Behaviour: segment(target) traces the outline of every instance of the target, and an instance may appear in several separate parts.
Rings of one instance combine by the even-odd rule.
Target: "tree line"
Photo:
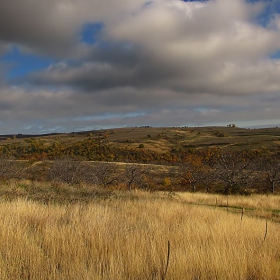
[[[229,193],[248,193],[253,190],[275,193],[278,189],[280,178],[280,154],[264,150],[240,151],[227,148],[217,148],[193,150],[189,149],[174,149],[170,152],[160,153],[146,149],[119,147],[103,143],[99,140],[89,138],[82,141],[71,143],[54,142],[47,145],[43,140],[26,139],[24,144],[16,143],[6,145],[1,148],[0,173],[1,178],[12,178],[21,176],[22,171],[27,169],[22,164],[12,159],[17,159],[33,161],[49,160],[54,162],[49,169],[47,179],[51,181],[61,181],[68,184],[77,184],[81,182],[99,185],[105,187],[123,184],[129,189],[136,187],[155,189],[198,191]],[[144,164],[159,164],[177,167],[168,174],[159,174],[151,172],[151,165],[145,171]],[[111,162],[121,162],[134,163],[125,165],[121,169]],[[100,163],[92,166],[85,161],[96,161]]]
[[[261,155],[249,153],[245,151],[234,151],[226,149],[219,150],[206,153],[191,153],[187,154],[173,167],[172,171],[163,174],[157,170],[157,166],[149,164],[129,163],[120,164],[109,162],[93,162],[85,161],[70,157],[66,157],[52,161],[41,161],[41,166],[38,162],[18,161],[2,156],[0,159],[0,178],[3,180],[8,180],[12,178],[22,178],[28,174],[30,179],[38,180],[43,178],[55,184],[65,183],[71,185],[78,185],[85,184],[97,186],[104,188],[115,188],[121,186],[128,190],[135,188],[140,188],[149,190],[182,191],[192,191],[219,192],[225,194],[249,194],[253,191],[274,193],[278,191],[280,180],[280,156],[277,154],[269,154]],[[40,171],[40,166],[45,168]],[[30,174],[34,174],[33,178]]]
[[[180,170],[179,175],[181,178],[181,183],[189,186],[190,190],[194,192],[198,189],[203,189],[209,192],[212,188],[225,194],[234,193],[239,193],[244,194],[249,193],[254,189],[260,192],[266,192],[275,193],[276,190],[280,181],[280,155],[278,154],[267,153],[263,154],[257,153],[250,153],[246,151],[234,151],[227,149],[220,149],[208,157],[195,154],[189,154],[180,164]]]

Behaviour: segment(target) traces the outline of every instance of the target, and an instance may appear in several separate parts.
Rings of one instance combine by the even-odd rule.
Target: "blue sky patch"
[[[280,59],[280,50],[278,50],[278,51],[271,55],[270,58],[275,59]]]
[[[104,27],[102,23],[85,23],[82,29],[81,36],[81,41],[89,45],[92,45],[97,42],[96,38],[99,34],[103,28]]]
[[[280,13],[280,3],[279,1],[267,0],[246,0],[247,3],[253,3],[251,4],[257,3],[259,2],[264,4],[265,5],[264,8],[261,13],[257,16],[256,21],[256,22],[266,28],[273,18],[274,15]]]
[[[4,63],[10,66],[10,70],[7,74],[7,80],[11,80],[22,77],[28,74],[29,73],[42,70],[48,67],[50,64],[55,63],[54,59],[38,56],[29,54],[25,54],[20,51],[17,47],[13,47],[11,51],[0,57],[0,63]]]

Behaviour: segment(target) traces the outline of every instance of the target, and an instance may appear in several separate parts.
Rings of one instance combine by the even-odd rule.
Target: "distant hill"
[[[21,150],[25,147],[30,146],[29,152],[40,147],[40,151],[46,153],[50,150],[50,147],[60,147],[60,152],[66,152],[72,148],[78,153],[82,146],[87,150],[83,152],[88,154],[90,149],[99,149],[101,154],[101,146],[107,151],[110,149],[111,153],[115,153],[117,149],[124,149],[129,151],[133,149],[138,152],[141,151],[159,153],[157,154],[170,153],[177,153],[188,150],[197,150],[209,148],[226,147],[237,150],[270,149],[268,150],[279,151],[280,143],[280,128],[273,127],[271,128],[260,128],[254,129],[250,128],[226,127],[153,127],[146,126],[142,127],[135,127],[106,129],[66,133],[57,133],[37,135],[25,135],[21,134],[13,135],[0,135],[0,147],[4,148],[6,146],[10,149],[14,149]]]
[[[258,129],[273,128],[277,128],[280,127],[280,124],[273,124],[269,125],[263,125],[249,126],[245,128]]]

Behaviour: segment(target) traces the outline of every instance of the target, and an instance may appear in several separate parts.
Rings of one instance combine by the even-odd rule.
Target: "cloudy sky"
[[[224,125],[234,123],[239,126],[280,124],[280,0],[219,0],[197,1],[166,0],[10,0],[1,2],[0,7],[0,134],[13,133],[33,133],[66,132],[114,127],[150,125],[155,126],[186,126]]]

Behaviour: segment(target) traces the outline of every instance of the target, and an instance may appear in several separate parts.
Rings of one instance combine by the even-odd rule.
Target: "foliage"
[[[272,131],[259,130],[255,131],[242,130],[242,134],[240,128],[231,128],[208,129],[208,133],[212,143],[198,143],[194,140],[205,138],[206,130],[202,129],[177,129],[173,134],[164,130],[157,133],[147,134],[147,130],[143,131],[141,140],[132,137],[130,143],[120,140],[114,142],[110,141],[111,137],[118,137],[117,132],[111,133],[107,131],[95,133],[87,132],[84,137],[80,137],[78,133],[73,133],[75,139],[54,138],[48,139],[30,138],[9,140],[8,144],[1,146],[0,153],[3,160],[0,160],[0,176],[3,180],[21,177],[44,181],[47,176],[51,181],[64,182],[71,185],[84,183],[95,184],[108,189],[124,183],[128,189],[137,188],[143,188],[179,190],[216,192],[231,193],[241,193],[245,194],[255,191],[261,192],[268,191],[273,193],[278,191],[280,179],[279,155],[275,149],[267,149],[263,148],[251,149],[252,142],[248,142],[248,150],[242,149],[240,142],[229,145],[234,133],[239,133],[245,137],[254,133],[266,137],[269,133],[275,137],[279,134],[278,130]],[[172,172],[153,174],[149,172],[138,171],[140,164],[159,165],[171,170]],[[157,150],[149,149],[154,140],[156,144],[169,143],[169,150]],[[229,134],[226,142],[213,137],[213,133],[218,136],[217,132]],[[129,162],[135,164],[135,169],[128,168],[129,165],[125,165],[121,168],[117,167],[117,162],[122,163]],[[45,162],[49,169],[49,173],[45,171],[43,165],[39,162]],[[25,160],[31,163],[28,168],[24,168],[24,161],[17,160]],[[184,140],[185,134],[192,139],[189,143]],[[124,135],[125,140],[133,135]],[[217,148],[226,145],[228,148]],[[96,162],[94,166],[89,162]],[[163,180],[169,178],[170,182]],[[33,164],[37,162],[41,164]]]
[[[229,136],[225,133],[220,131],[213,131],[213,134],[218,137],[227,137]]]
[[[190,186],[192,191],[195,192],[198,186],[206,185],[210,186],[212,177],[211,174],[211,169],[208,162],[207,162],[206,158],[201,155],[195,154],[189,154],[181,161],[178,175],[180,176],[181,182],[183,184]]]

